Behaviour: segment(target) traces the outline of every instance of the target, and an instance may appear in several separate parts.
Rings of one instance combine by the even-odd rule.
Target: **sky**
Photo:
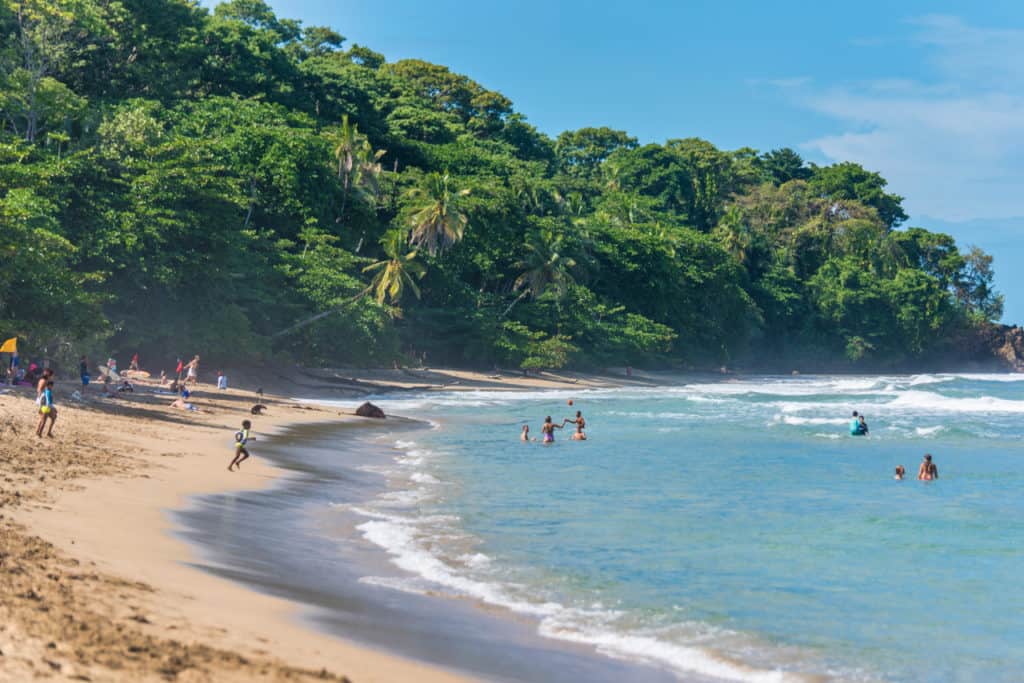
[[[791,147],[814,163],[853,160],[889,179],[890,190],[904,196],[910,224],[952,233],[962,245],[976,244],[994,255],[998,287],[1006,297],[1005,322],[1024,322],[1024,219],[1024,2],[993,0],[983,3],[862,0],[856,3],[750,2],[519,0],[502,2],[441,0],[268,0],[278,16],[335,28],[349,40],[384,54],[389,61],[416,58],[442,64],[508,96],[533,125],[553,136],[564,130],[603,125],[628,131],[642,142],[662,142],[670,138],[702,137],[725,149]]]

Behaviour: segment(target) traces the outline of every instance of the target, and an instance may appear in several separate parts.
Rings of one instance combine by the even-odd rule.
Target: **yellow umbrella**
[[[17,337],[12,337],[3,342],[0,346],[0,353],[17,353]]]

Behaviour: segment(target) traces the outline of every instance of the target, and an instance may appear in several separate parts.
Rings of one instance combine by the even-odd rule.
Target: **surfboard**
[[[121,377],[118,372],[110,370],[109,366],[103,365],[98,366],[99,371],[99,375],[101,378],[109,376],[112,381],[117,382],[121,382]]]
[[[139,379],[147,379],[151,377],[151,373],[147,371],[139,370],[126,370],[120,373],[123,377]]]

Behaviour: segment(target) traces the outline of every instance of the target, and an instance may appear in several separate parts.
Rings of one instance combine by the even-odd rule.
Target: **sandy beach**
[[[138,384],[138,392],[113,399],[99,397],[95,386],[81,402],[71,398],[75,383],[58,383],[59,418],[53,439],[37,439],[31,388],[0,393],[0,590],[6,598],[0,608],[0,679],[15,681],[37,678],[106,681],[171,680],[194,681],[292,680],[416,681],[435,682],[467,680],[457,674],[318,633],[298,623],[293,603],[258,593],[190,566],[191,548],[171,535],[167,511],[181,507],[191,495],[266,487],[280,474],[256,455],[237,472],[227,472],[233,432],[249,417],[258,439],[288,426],[330,421],[361,420],[349,411],[318,408],[266,395],[267,414],[254,418],[248,409],[259,400],[253,392],[200,385],[193,398],[200,412],[174,410],[155,384]],[[269,380],[260,384],[294,395],[354,396],[367,391],[498,388],[521,389],[613,386],[614,379],[591,377],[502,377],[469,372],[396,370],[350,376],[332,372],[309,373],[299,381]]]

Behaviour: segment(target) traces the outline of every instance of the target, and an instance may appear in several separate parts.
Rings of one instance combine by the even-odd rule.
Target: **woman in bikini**
[[[938,475],[937,466],[932,461],[932,454],[926,454],[919,468],[918,479],[928,481],[937,479]]]
[[[554,437],[553,433],[554,429],[562,429],[564,425],[557,425],[552,422],[551,416],[547,416],[541,429],[542,433],[542,440],[544,444],[549,444],[554,442]]]

